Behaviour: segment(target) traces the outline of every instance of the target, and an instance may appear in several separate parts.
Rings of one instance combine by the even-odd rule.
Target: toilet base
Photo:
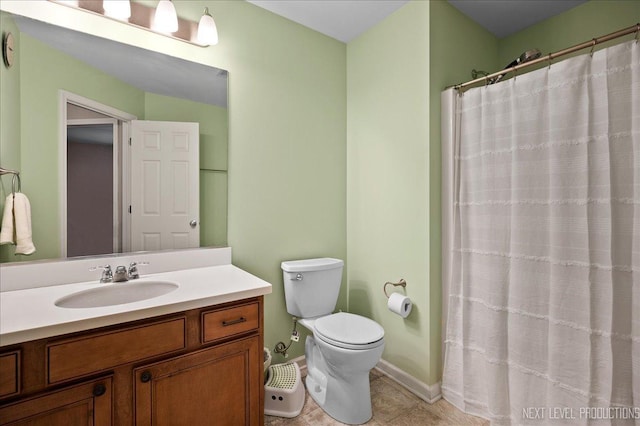
[[[323,410],[334,419],[346,424],[352,424],[357,425],[365,423],[372,418],[372,410],[370,392],[369,376],[363,377],[352,377],[349,382],[339,381],[329,378],[322,373],[316,372],[316,376],[308,374],[305,381],[308,393]],[[321,382],[325,382],[324,386]]]
[[[316,403],[329,415],[340,422],[348,424],[364,424],[372,417],[372,409],[370,391],[369,372],[382,353],[383,346],[380,346],[369,352],[372,358],[368,360],[358,356],[356,365],[349,366],[344,364],[349,359],[339,356],[342,362],[338,363],[341,367],[338,371],[335,365],[329,364],[323,355],[319,345],[323,347],[334,356],[345,350],[337,348],[329,348],[321,341],[317,341],[310,335],[305,342],[305,353],[307,360],[307,376],[305,381],[307,390]]]

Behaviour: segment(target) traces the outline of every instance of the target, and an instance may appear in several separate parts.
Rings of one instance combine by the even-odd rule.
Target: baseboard
[[[378,363],[375,368],[383,374],[387,376],[417,396],[427,402],[432,404],[442,398],[440,381],[433,385],[429,385],[419,380],[385,360],[381,359]]]
[[[381,359],[375,368],[377,370],[428,403],[436,403],[442,396],[440,382],[433,385],[428,385],[415,378],[387,361]],[[290,360],[296,362],[300,369],[302,377],[306,374],[307,365],[304,355]]]

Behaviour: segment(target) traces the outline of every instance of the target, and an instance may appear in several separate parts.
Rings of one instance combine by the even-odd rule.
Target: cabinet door
[[[4,406],[0,410],[0,424],[5,425],[36,426],[85,426],[89,425],[98,426],[110,426],[112,422],[112,379],[108,378],[99,380],[53,392]]]
[[[20,391],[21,378],[20,377],[20,363],[21,353],[19,350],[0,355],[0,398],[2,398],[18,394]]]
[[[136,426],[187,425],[191,426],[208,425],[228,425],[233,426],[262,424],[263,416],[260,403],[262,396],[262,362],[259,344],[259,337],[255,336],[135,369],[135,406]]]

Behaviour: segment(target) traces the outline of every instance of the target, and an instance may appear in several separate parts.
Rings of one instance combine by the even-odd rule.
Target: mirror
[[[63,242],[63,217],[94,217],[81,211],[69,212],[62,207],[61,193],[74,190],[61,187],[66,178],[66,166],[60,155],[62,118],[61,109],[78,105],[61,103],[61,91],[90,100],[140,120],[183,122],[197,122],[199,126],[199,246],[223,246],[227,244],[227,164],[228,140],[227,87],[228,73],[223,70],[188,61],[0,11],[0,26],[3,33],[11,32],[15,39],[16,63],[12,68],[1,67],[0,76],[2,83],[0,117],[0,166],[20,170],[23,191],[31,202],[33,239],[38,252],[29,257],[16,257],[8,246],[0,246],[0,261],[30,260],[61,257]],[[0,189],[1,204],[11,191],[11,177],[3,177]],[[85,192],[92,193],[93,178],[82,184]],[[122,208],[114,207],[113,217],[121,216],[127,207],[124,202]],[[116,252],[127,251],[127,245],[119,243],[113,246]],[[91,255],[81,249],[72,251],[74,255]],[[127,187],[124,183],[122,188],[114,190],[114,198]],[[112,162],[122,165],[123,159],[118,157]],[[82,239],[93,238],[84,232]],[[112,132],[122,132],[117,125]]]

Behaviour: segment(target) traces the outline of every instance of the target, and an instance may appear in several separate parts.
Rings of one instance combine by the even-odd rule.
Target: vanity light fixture
[[[123,0],[48,0],[48,1],[95,14],[159,34],[202,47],[218,44],[218,36],[216,24],[206,7],[200,23],[186,19],[178,17],[174,3],[170,0],[160,0],[156,7],[148,6],[137,1]]]
[[[171,0],[160,0],[156,8],[154,17],[153,30],[163,33],[175,33],[178,29],[178,19],[175,7]]]
[[[105,15],[116,19],[123,20],[127,20],[131,15],[131,5],[129,0],[103,0],[103,7]]]
[[[198,33],[197,35],[199,43],[206,45],[216,45],[218,42],[218,34],[216,24],[207,7],[205,7],[204,12],[199,22],[198,27]]]

